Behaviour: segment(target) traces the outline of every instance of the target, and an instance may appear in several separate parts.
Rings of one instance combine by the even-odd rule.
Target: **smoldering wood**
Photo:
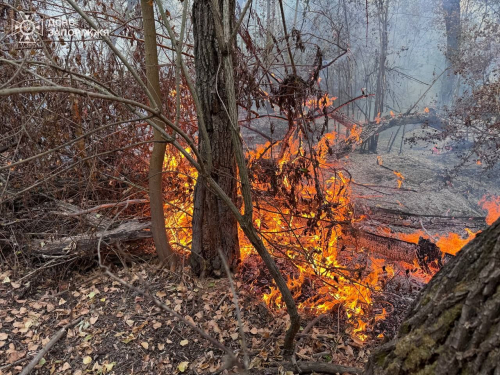
[[[388,260],[402,261],[412,265],[417,258],[418,245],[408,242],[363,231],[356,229],[352,229],[342,234],[339,243],[340,245],[351,246],[355,246],[359,249],[369,249],[369,251],[377,254]]]

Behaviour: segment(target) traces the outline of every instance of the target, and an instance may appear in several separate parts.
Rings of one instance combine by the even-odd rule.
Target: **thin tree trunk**
[[[379,58],[379,66],[376,86],[375,107],[374,115],[378,117],[378,113],[382,114],[384,109],[385,83],[387,51],[388,45],[388,22],[389,0],[384,0],[377,3],[378,9],[379,23],[380,45],[381,48]],[[368,141],[368,146],[370,152],[377,153],[379,133],[372,135]]]
[[[461,11],[460,6],[460,0],[442,0],[442,4],[444,13],[444,17],[446,32],[447,45],[445,58],[446,58],[446,67],[453,67],[455,61],[458,56],[460,39],[461,27],[460,15]],[[448,69],[447,73],[443,78],[441,89],[441,105],[451,105],[453,102],[453,95],[457,85],[457,78],[452,69]]]
[[[149,186],[150,206],[152,225],[152,230],[155,247],[161,261],[168,263],[172,269],[176,264],[176,257],[169,244],[165,229],[165,223],[163,205],[162,175],[164,158],[166,147],[166,143],[158,130],[154,129],[154,142],[149,169]],[[158,56],[157,51],[155,24],[153,2],[146,0],[141,0],[141,4],[145,44],[145,52],[147,87],[151,94],[154,102],[149,105],[162,109],[162,105],[159,78]],[[165,124],[157,118],[153,120],[160,128],[165,128]]]
[[[231,124],[227,111],[227,94],[225,86],[225,72],[222,65],[221,54],[216,38],[211,0],[196,0],[193,5],[193,23],[195,42],[196,85],[202,108],[202,112],[210,140],[210,145],[205,144],[200,136],[199,148],[202,155],[206,155],[210,150],[212,154],[213,169],[211,175],[233,202],[237,201],[237,172],[233,145],[231,139]],[[219,247],[226,257],[230,266],[234,269],[238,263],[240,255],[238,237],[237,221],[227,206],[207,187],[203,178],[199,178],[195,187],[192,253],[190,263],[194,273],[201,276],[220,276],[224,275],[223,266],[218,253]],[[222,6],[218,11],[225,17],[229,17],[234,24],[235,1],[231,1],[228,15],[223,14]]]
[[[456,257],[447,263],[422,291],[419,297],[412,307],[405,322],[401,326],[397,337],[393,340],[377,349],[371,356],[366,369],[366,375],[438,374],[443,375],[474,374],[500,374],[500,219],[493,225],[481,233],[460,251]]]

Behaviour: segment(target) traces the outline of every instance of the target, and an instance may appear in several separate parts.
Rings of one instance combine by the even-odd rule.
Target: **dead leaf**
[[[61,370],[61,371],[65,371],[71,368],[70,364],[67,362],[65,362],[62,367]]]
[[[251,362],[248,367],[249,369],[256,368],[260,368],[262,363],[262,359],[256,356],[251,360]]]
[[[256,335],[258,333],[258,329],[255,327],[253,327],[250,331],[251,334]]]
[[[156,294],[157,297],[162,298],[166,296],[166,293],[162,291],[158,291]]]
[[[239,333],[234,333],[229,336],[234,340],[237,340],[239,335],[237,334]]]
[[[66,299],[65,301],[63,298],[61,298],[58,303],[59,306],[65,304],[66,303]]]
[[[141,342],[141,346],[145,349],[147,350],[149,347],[149,346],[148,342]]]
[[[188,367],[189,363],[190,362],[182,362],[177,366],[179,367],[177,367],[180,372],[185,372]]]
[[[165,348],[165,344],[161,343],[158,344],[158,349],[161,350],[163,350]]]
[[[83,358],[83,364],[87,365],[91,363],[92,362],[92,358],[89,356],[87,356]]]
[[[153,324],[153,328],[156,329],[160,328],[162,325],[160,322],[157,322]]]
[[[90,323],[91,325],[95,324],[99,317],[100,316],[92,316],[90,319]]]
[[[8,360],[8,363],[13,363],[22,358],[26,355],[27,352],[25,351],[20,351],[14,350],[10,352]]]
[[[3,332],[0,332],[0,340],[3,341],[7,339],[8,338],[8,334]]]
[[[185,346],[188,345],[189,342],[186,338],[184,341],[183,339],[180,343],[181,346]]]
[[[103,365],[104,371],[102,372],[106,373],[112,371],[113,368],[116,364],[116,362],[111,362],[113,363],[105,364]]]

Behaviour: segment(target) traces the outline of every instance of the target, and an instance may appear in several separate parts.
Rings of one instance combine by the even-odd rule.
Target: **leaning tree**
[[[402,374],[500,374],[500,219],[467,245],[427,284],[412,307],[396,338],[378,348],[372,355],[366,369],[366,375],[379,374],[395,375]]]

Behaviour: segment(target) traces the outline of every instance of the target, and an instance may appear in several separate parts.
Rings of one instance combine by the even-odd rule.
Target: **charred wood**
[[[392,226],[414,228],[418,229],[421,228],[420,219],[426,228],[437,229],[452,227],[467,228],[475,230],[483,229],[486,226],[485,221],[485,217],[469,216],[450,216],[440,215],[418,214],[393,209],[377,207],[369,207],[365,213],[369,218],[383,224],[387,224]]]
[[[427,273],[432,273],[429,266],[432,264],[439,269],[442,267],[442,253],[435,244],[428,240],[421,238],[418,244],[404,241],[394,238],[384,236],[357,229],[345,230],[345,232],[340,240],[340,245],[345,246],[354,246],[358,249],[365,249],[371,253],[375,253],[385,259],[395,261],[401,261],[413,266],[418,264],[423,271]]]

